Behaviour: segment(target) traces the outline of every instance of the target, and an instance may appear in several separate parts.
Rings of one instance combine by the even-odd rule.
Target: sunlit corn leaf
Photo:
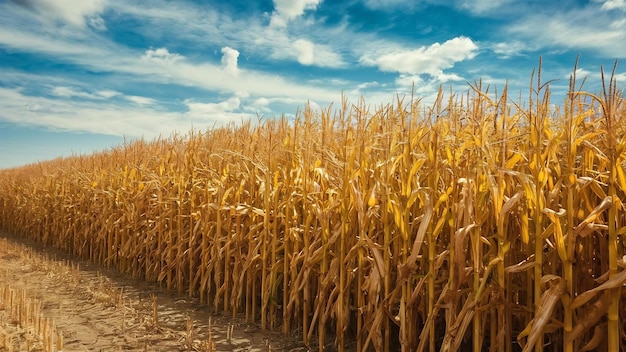
[[[597,293],[605,290],[620,287],[626,282],[626,270],[623,270],[618,273],[599,286],[595,287],[584,292],[580,294],[571,301],[570,309],[575,309],[583,305],[593,298]]]
[[[533,350],[536,343],[543,343],[543,341],[539,341],[539,337],[542,336],[547,325],[553,317],[552,315],[554,310],[561,299],[561,295],[565,292],[565,281],[561,279],[553,279],[554,282],[550,282],[550,287],[542,294],[538,311],[539,313],[531,320],[522,333],[519,334],[517,340],[521,342],[521,338],[528,336],[524,345],[523,351],[526,352]]]

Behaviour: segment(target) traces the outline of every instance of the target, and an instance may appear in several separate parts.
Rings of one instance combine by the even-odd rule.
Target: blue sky
[[[313,108],[324,107],[333,101],[337,107],[342,93],[352,103],[363,97],[372,108],[394,101],[394,94],[409,95],[414,82],[416,95],[431,102],[439,86],[456,91],[467,91],[468,83],[479,79],[500,91],[507,80],[513,95],[527,96],[531,71],[543,56],[543,79],[555,79],[551,86],[558,104],[558,94],[565,90],[577,56],[581,55],[578,77],[588,76],[587,90],[598,91],[601,64],[610,72],[616,59],[626,58],[626,4],[625,0],[555,1],[533,0],[264,0],[198,1],[56,0],[0,0],[0,168],[106,149],[127,139],[169,136],[174,130],[185,134],[191,127],[202,130],[234,121],[295,114],[308,100]],[[626,81],[626,62],[617,71],[618,85]]]

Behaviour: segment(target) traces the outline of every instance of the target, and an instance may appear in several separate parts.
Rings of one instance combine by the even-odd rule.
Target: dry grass
[[[358,350],[465,350],[511,351],[518,342],[525,351],[542,349],[575,351],[624,349],[624,284],[623,237],[626,232],[626,218],[621,200],[626,198],[626,111],[613,79],[608,79],[603,94],[596,96],[581,92],[574,77],[564,109],[553,111],[548,86],[537,72],[532,78],[528,106],[516,105],[503,93],[495,96],[478,82],[466,94],[444,98],[443,92],[433,106],[423,107],[418,100],[400,101],[372,110],[362,102],[316,113],[306,109],[292,122],[284,118],[227,127],[149,142],[135,141],[101,154],[61,159],[0,172],[0,221],[4,228],[141,278],[166,285],[168,289],[199,296],[217,312],[243,314],[267,328],[301,332],[303,341],[318,339],[320,347],[333,336],[340,349],[354,339]]]

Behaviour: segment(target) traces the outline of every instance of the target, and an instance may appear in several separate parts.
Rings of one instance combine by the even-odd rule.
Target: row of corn
[[[266,328],[299,333],[304,341],[321,347],[334,342],[340,350],[375,351],[494,350],[624,350],[625,326],[623,238],[626,233],[626,218],[622,202],[626,197],[626,107],[613,79],[607,79],[600,95],[583,93],[573,77],[566,100],[555,105],[539,72],[532,81],[527,105],[513,104],[506,91],[496,95],[477,82],[464,94],[442,94],[428,107],[416,99],[398,99],[393,103],[373,110],[363,102],[315,111],[306,108],[293,119],[268,119],[151,141],[138,140],[97,154],[53,160],[0,172],[0,226],[10,232],[28,237],[69,252],[191,296],[197,296],[215,312],[242,314]]]

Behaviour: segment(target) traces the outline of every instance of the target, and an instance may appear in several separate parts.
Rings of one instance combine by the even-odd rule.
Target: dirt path
[[[225,317],[213,316],[209,327],[209,313],[207,308],[198,304],[194,299],[175,297],[160,289],[86,262],[69,260],[59,252],[0,235],[0,351],[36,351],[57,350],[62,346],[63,351],[276,351],[302,352],[310,350],[294,339],[285,339],[279,333],[261,331],[258,326]],[[41,314],[33,314],[38,308]]]

